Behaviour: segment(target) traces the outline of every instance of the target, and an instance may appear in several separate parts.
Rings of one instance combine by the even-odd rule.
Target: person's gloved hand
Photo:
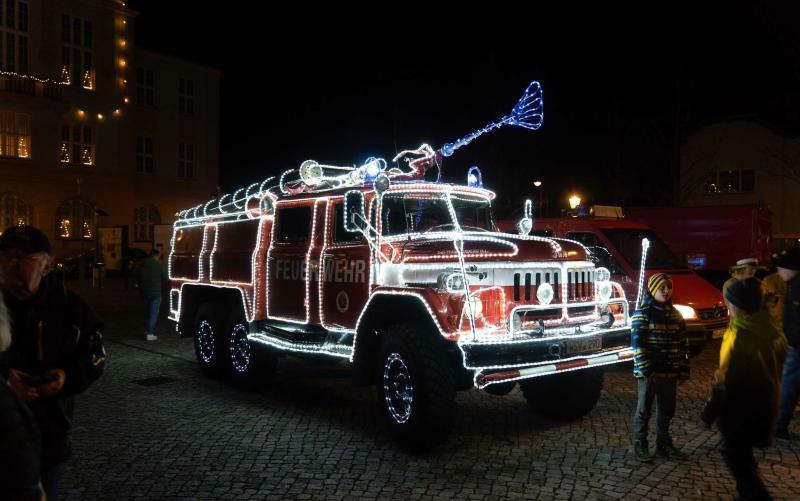
[[[37,387],[29,386],[25,381],[26,379],[31,377],[31,375],[23,371],[12,368],[9,371],[9,376],[8,380],[10,385],[23,400],[27,402],[33,401],[41,397]]]

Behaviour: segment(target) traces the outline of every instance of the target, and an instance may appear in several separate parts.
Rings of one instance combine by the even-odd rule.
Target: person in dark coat
[[[162,300],[162,292],[168,281],[167,275],[163,267],[159,261],[160,251],[157,249],[153,249],[148,257],[143,260],[138,266],[135,271],[136,284],[144,301],[145,311],[145,339],[148,341],[155,341],[158,339],[156,335],[156,329],[160,307]]]
[[[634,453],[637,459],[648,463],[651,459],[648,444],[648,427],[654,401],[658,402],[656,441],[656,451],[660,456],[679,458],[684,455],[674,445],[669,432],[670,422],[675,413],[677,394],[677,384],[688,379],[690,375],[689,348],[684,319],[671,303],[673,283],[666,273],[659,273],[650,277],[640,308],[634,312],[632,319],[631,342],[634,355],[634,375],[637,381],[638,400],[634,421]]]
[[[777,437],[785,439],[796,439],[797,437],[789,431],[789,425],[800,395],[800,249],[793,249],[782,256],[777,263],[777,272],[786,283],[786,296],[783,303],[782,327],[789,346],[785,365],[782,376],[782,392],[779,417],[777,427]]]
[[[787,350],[786,341],[767,311],[762,308],[762,287],[759,279],[751,278],[734,282],[726,291],[726,299],[731,308],[731,320],[721,345],[719,367],[715,374],[711,395],[702,413],[702,420],[708,424],[715,422],[723,438],[723,455],[734,478],[740,496],[745,499],[771,499],[759,475],[752,448],[771,446],[774,437],[781,386],[781,374]]]
[[[7,377],[10,384],[32,411],[41,435],[42,452],[41,461],[41,474],[43,487],[48,498],[57,500],[60,481],[71,453],[72,397],[82,392],[102,374],[106,357],[101,334],[102,324],[85,301],[76,294],[66,290],[55,274],[48,274],[52,267],[49,241],[41,231],[28,225],[7,228],[0,238],[0,267],[3,271],[0,286],[4,295],[12,325],[12,343],[8,353],[8,366]]]
[[[0,500],[41,500],[44,493],[40,481],[40,439],[35,420],[31,412],[22,400],[11,387],[5,377],[0,373]],[[6,364],[5,353],[11,343],[10,320],[0,291],[0,365]]]

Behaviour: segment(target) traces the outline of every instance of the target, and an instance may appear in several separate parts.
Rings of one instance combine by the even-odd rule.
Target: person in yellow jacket
[[[762,287],[764,294],[764,308],[768,311],[775,322],[779,330],[783,333],[783,316],[784,304],[788,289],[787,282],[776,272],[765,277],[762,281]]]
[[[762,286],[758,279],[748,278],[732,282],[726,291],[725,298],[731,306],[731,320],[721,346],[719,367],[715,374],[711,395],[702,413],[702,420],[708,424],[715,422],[723,438],[723,455],[734,479],[740,496],[745,499],[771,499],[759,475],[752,448],[769,446],[774,440],[781,390],[781,375],[788,348],[786,339],[773,322],[768,311],[762,308]]]

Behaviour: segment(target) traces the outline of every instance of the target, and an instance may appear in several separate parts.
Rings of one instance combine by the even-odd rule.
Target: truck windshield
[[[440,231],[453,231],[454,227],[445,195],[437,194],[424,194],[387,194],[383,196],[381,213],[382,219],[382,235],[387,236],[409,233]],[[451,199],[459,224],[464,231],[495,231],[490,202],[483,198],[452,194]]]
[[[636,269],[640,266],[642,251],[641,241],[644,237],[651,241],[647,256],[646,269],[678,269],[687,267],[672,252],[666,244],[651,230],[643,229],[621,229],[602,229],[602,231],[632,267]]]

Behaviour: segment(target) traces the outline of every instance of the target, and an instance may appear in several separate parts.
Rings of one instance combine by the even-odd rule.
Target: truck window
[[[276,243],[295,243],[307,241],[309,237],[311,224],[311,207],[307,205],[282,208],[279,208],[276,214],[277,225],[276,238]]]
[[[345,231],[343,218],[344,208],[344,203],[336,203],[334,211],[334,217],[335,219],[333,227],[333,241],[336,243],[354,243],[361,242],[363,238],[361,233]]]
[[[641,261],[641,243],[643,238],[648,238],[650,245],[647,256],[646,269],[678,269],[687,267],[672,252],[666,244],[650,229],[633,229],[615,228],[601,230],[628,262],[632,266],[638,268]]]
[[[597,267],[604,267],[614,274],[623,274],[624,272],[622,268],[618,263],[609,249],[599,240],[595,234],[588,232],[570,232],[565,234],[565,238],[577,241],[584,245],[591,253],[591,259]]]
[[[452,231],[455,227],[445,198],[441,195],[419,194],[384,195],[381,212],[383,235],[387,236],[410,233],[437,231]],[[464,231],[496,231],[491,212],[491,204],[486,200],[481,198],[462,195],[452,197],[453,208],[460,225]]]

